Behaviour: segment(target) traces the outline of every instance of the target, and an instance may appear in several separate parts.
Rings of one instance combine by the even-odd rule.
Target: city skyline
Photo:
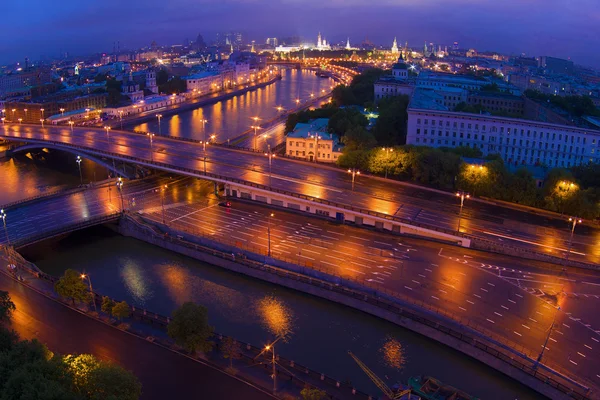
[[[549,3],[536,0],[523,2],[511,1],[500,4],[488,1],[455,0],[443,2],[438,0],[392,2],[387,0],[377,0],[366,5],[361,1],[318,3],[312,0],[301,1],[288,0],[267,4],[253,0],[230,0],[216,5],[205,1],[180,0],[167,6],[155,0],[142,3],[138,1],[121,4],[115,0],[98,3],[85,4],[70,0],[59,10],[46,2],[34,0],[25,5],[15,2],[6,5],[0,44],[0,63],[5,64],[23,60],[26,56],[33,60],[43,57],[53,58],[62,52],[81,54],[112,51],[114,42],[120,42],[121,48],[133,49],[149,45],[154,40],[161,45],[181,43],[186,37],[193,41],[199,32],[210,42],[218,31],[237,30],[245,33],[248,41],[255,40],[259,43],[266,37],[300,36],[312,39],[319,30],[331,42],[345,41],[349,36],[352,43],[360,43],[367,37],[376,44],[387,45],[396,37],[403,43],[407,41],[411,47],[420,48],[425,41],[446,44],[457,41],[464,47],[515,55],[525,53],[529,56],[548,55],[571,59],[579,64],[596,67],[600,64],[600,55],[589,50],[600,45],[600,40],[591,35],[600,17],[590,0],[566,3],[555,0]]]

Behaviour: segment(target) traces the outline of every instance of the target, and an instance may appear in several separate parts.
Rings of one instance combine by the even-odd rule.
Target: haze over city
[[[510,0],[506,1],[484,0],[402,0],[346,1],[288,0],[278,1],[244,0],[207,1],[201,0],[96,1],[60,0],[60,7],[54,2],[42,0],[4,2],[0,30],[0,62],[7,63],[27,57],[34,60],[41,56],[54,57],[61,51],[76,54],[111,51],[113,42],[120,41],[122,48],[131,49],[148,45],[154,39],[161,45],[181,43],[186,38],[193,40],[199,32],[209,41],[217,31],[235,30],[244,32],[246,38],[261,42],[265,37],[298,35],[312,39],[319,30],[331,41],[345,41],[348,36],[355,43],[362,42],[367,37],[376,44],[389,46],[394,36],[414,47],[422,47],[424,41],[447,44],[458,41],[462,46],[517,55],[523,53],[532,56],[544,54],[571,59],[580,64],[594,66],[600,65],[600,53],[594,50],[600,47],[600,37],[596,34],[600,21],[600,13],[595,0]]]

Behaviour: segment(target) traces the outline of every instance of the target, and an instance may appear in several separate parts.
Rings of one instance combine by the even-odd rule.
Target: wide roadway
[[[215,146],[207,146],[206,152],[200,144],[180,141],[154,136],[151,151],[149,138],[129,132],[111,131],[108,135],[100,129],[75,127],[72,133],[69,128],[5,124],[0,131],[5,136],[57,141],[170,164],[174,166],[194,169],[236,178],[314,197],[400,217],[407,220],[449,230],[456,230],[458,225],[459,203],[452,194],[431,191],[397,182],[361,176],[357,177],[353,191],[349,174],[342,170],[281,158],[275,158],[270,169],[268,157],[263,154],[237,151]],[[468,201],[463,211],[461,231],[500,244],[516,245],[562,257],[569,247],[570,226],[566,219],[554,219],[480,202]],[[600,263],[600,230],[579,224],[574,235],[571,258],[594,263]]]
[[[537,359],[548,337],[542,362],[552,368],[562,370],[572,377],[583,378],[589,385],[600,386],[600,321],[594,310],[600,298],[600,278],[570,269],[566,271],[549,264],[525,262],[519,259],[485,253],[419,240],[409,239],[282,211],[234,201],[230,208],[221,206],[215,201],[168,203],[162,211],[159,199],[151,194],[137,200],[140,214],[159,223],[164,219],[172,228],[206,237],[260,254],[267,254],[269,230],[272,257],[284,260],[373,286],[407,300],[445,314]],[[587,298],[576,299],[562,292],[589,291]]]
[[[265,400],[274,398],[259,389],[215,369],[113,328],[70,309],[16,282],[2,273],[0,277],[0,290],[8,291],[17,308],[13,318],[12,326],[23,339],[37,339],[48,346],[50,350],[62,354],[85,353],[93,354],[105,360],[110,360],[132,371],[142,382],[142,400],[175,398],[228,399],[242,398],[252,400]]]

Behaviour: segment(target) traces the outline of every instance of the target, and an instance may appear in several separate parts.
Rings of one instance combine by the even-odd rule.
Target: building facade
[[[342,153],[342,146],[337,135],[327,132],[327,128],[329,120],[325,118],[319,118],[306,123],[297,123],[293,131],[288,133],[286,137],[286,155],[290,157],[302,159],[309,161],[328,162],[335,163]]]
[[[543,165],[551,167],[570,167],[583,164],[600,162],[600,131],[529,120],[473,114],[431,109],[408,108],[408,121],[407,144],[435,147],[453,147],[466,146],[480,149],[484,156],[490,154],[499,154],[506,163],[521,165]]]

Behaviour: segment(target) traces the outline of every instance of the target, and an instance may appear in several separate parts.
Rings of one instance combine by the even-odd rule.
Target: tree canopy
[[[90,295],[87,286],[84,282],[80,273],[72,269],[67,269],[59,280],[55,283],[54,288],[55,290],[60,296],[71,299],[73,302],[78,301],[87,303],[91,301]]]
[[[5,323],[10,321],[13,313],[16,309],[15,305],[12,301],[8,292],[4,291],[0,291],[0,323]]]
[[[204,306],[198,305],[192,302],[187,302],[172,312],[172,319],[168,326],[168,335],[180,346],[190,352],[194,352],[198,351],[205,352],[210,351],[212,344],[209,340],[213,333],[213,329],[208,322],[208,311]]]

